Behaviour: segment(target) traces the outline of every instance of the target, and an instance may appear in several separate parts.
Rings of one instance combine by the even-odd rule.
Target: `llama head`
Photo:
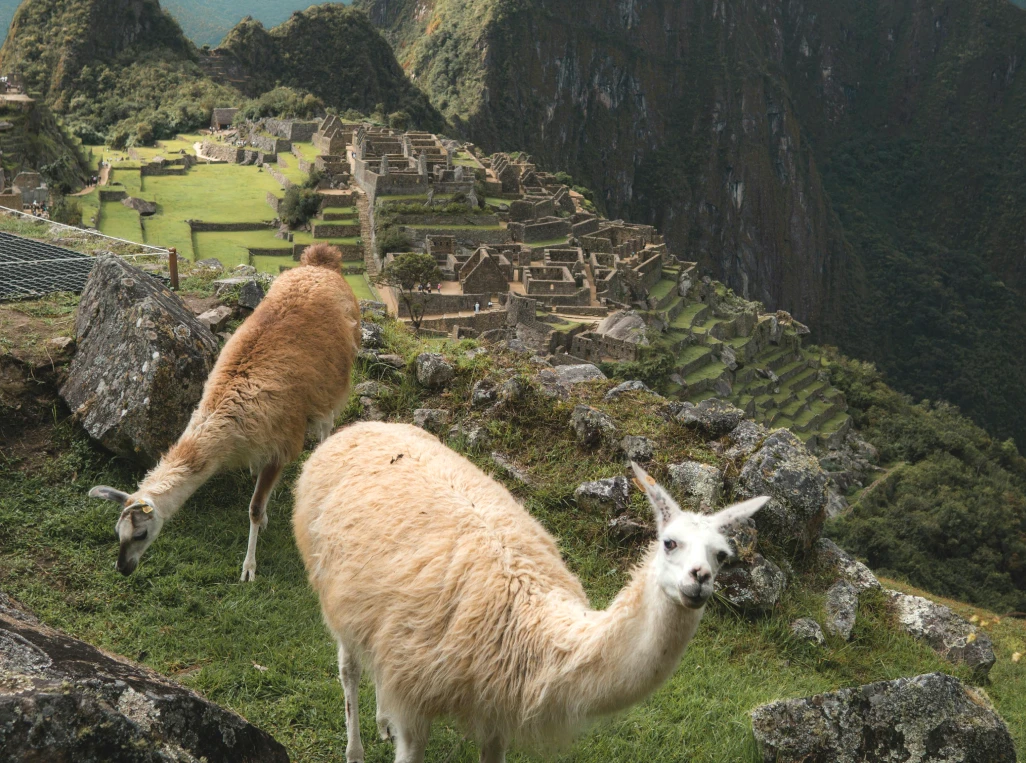
[[[115,568],[125,576],[132,574],[149,545],[154,541],[162,528],[163,520],[154,507],[152,502],[140,495],[130,495],[116,489],[104,486],[96,486],[89,491],[89,497],[108,499],[122,506],[122,510],[114,529],[119,541],[119,553]]]
[[[724,532],[732,524],[751,518],[770,499],[766,496],[751,499],[729,507],[711,516],[682,511],[676,501],[640,467],[632,462],[632,468],[651,505],[655,516],[658,539],[658,547],[654,561],[654,571],[660,588],[673,601],[689,609],[701,609],[712,595],[716,573],[734,552]]]

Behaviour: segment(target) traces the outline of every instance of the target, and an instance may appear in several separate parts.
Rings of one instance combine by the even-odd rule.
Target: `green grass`
[[[124,205],[119,201],[103,201],[101,205],[101,232],[107,235],[136,242],[143,243],[143,234],[140,222],[140,216],[136,211]]]
[[[292,145],[293,150],[298,152],[305,161],[313,162],[319,154],[319,152],[314,146],[312,142],[293,142]]]
[[[504,229],[501,224],[493,225],[455,225],[433,224],[426,225],[418,224],[404,224],[404,227],[420,230],[474,230],[491,231]]]
[[[696,316],[703,310],[707,309],[705,303],[697,302],[684,307],[683,311],[670,323],[671,327],[679,329],[685,329],[690,328]]]
[[[674,281],[663,279],[655,284],[650,291],[648,296],[652,299],[661,299],[669,294],[671,290],[675,288],[676,284]]]
[[[254,482],[244,473],[221,474],[201,488],[163,532],[134,576],[124,579],[113,570],[115,507],[85,496],[94,483],[130,488],[143,473],[105,456],[64,420],[46,431],[54,455],[24,462],[0,458],[0,587],[56,627],[147,664],[239,712],[283,741],[296,763],[344,760],[344,711],[333,647],[307,580],[290,531],[291,491],[299,466],[290,466],[270,504],[270,525],[260,538],[257,582],[244,585],[237,582],[248,533],[247,506]],[[830,581],[803,572],[771,616],[749,621],[719,603],[711,606],[683,661],[667,684],[640,705],[591,729],[556,759],[562,763],[755,762],[748,711],[763,702],[937,670],[968,676],[940,659],[928,647],[894,631],[880,595],[864,595],[852,642],[831,638],[822,650],[793,641],[788,626],[796,616],[822,617],[823,592]],[[583,480],[623,473],[615,454],[580,450],[567,424],[575,402],[601,406],[623,428],[655,439],[657,460],[652,473],[663,478],[666,464],[689,458],[714,462],[715,456],[695,433],[660,418],[658,399],[631,395],[609,404],[601,400],[610,383],[574,389],[579,398],[564,403],[535,395],[513,415],[488,420],[495,448],[513,454],[532,480],[532,487],[512,486],[519,499],[556,536],[565,557],[597,605],[605,605],[623,583],[642,550],[620,546],[605,535],[604,518],[577,509],[572,489]],[[469,413],[470,386],[500,363],[526,374],[531,371],[523,358],[457,358],[458,376],[444,395],[429,396],[407,375],[386,377],[395,390],[382,404],[389,415],[408,421],[415,407],[449,406],[461,418]],[[991,628],[999,660],[987,689],[1015,736],[1021,753],[1026,750],[1026,667],[1010,663],[1012,651],[1026,651],[1025,625],[1008,619]],[[478,752],[447,722],[434,724],[427,759],[447,763],[474,763]],[[375,739],[372,683],[365,678],[360,698],[368,763],[392,761],[393,747]],[[388,325],[389,349],[411,358],[423,348],[404,331]],[[539,761],[538,757],[515,750],[509,762]],[[472,457],[488,471],[495,471],[487,454]],[[645,511],[636,495],[631,511]],[[360,367],[353,382],[367,378]]]
[[[106,188],[110,190],[122,190],[126,191],[128,195],[138,197],[142,195],[142,181],[141,174],[138,170],[126,169],[120,169],[115,166],[110,172]]]
[[[352,288],[357,299],[374,300],[378,300],[378,296],[373,290],[367,279],[366,275],[362,274],[348,274],[343,276]]]
[[[525,242],[527,246],[533,249],[541,249],[549,247],[557,247],[566,246],[567,242],[567,237],[562,237],[560,238],[555,238],[547,240],[534,242]]]
[[[275,238],[273,228],[262,231],[224,232],[198,232],[193,235],[193,247],[196,260],[215,257],[228,268],[241,264],[250,264],[249,248],[269,249],[273,248],[292,249],[292,243]],[[272,273],[278,273],[278,265],[274,264],[266,270]],[[284,259],[276,257],[261,257],[261,261]]]
[[[344,237],[321,239],[314,239],[311,233],[303,231],[296,231],[293,238],[295,243],[307,245],[316,242],[321,243],[340,244],[355,245],[360,242],[360,237]]]

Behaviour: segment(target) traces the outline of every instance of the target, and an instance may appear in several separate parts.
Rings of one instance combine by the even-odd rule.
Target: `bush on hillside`
[[[863,436],[879,449],[882,463],[889,465],[889,472],[855,501],[853,511],[833,524],[830,533],[850,550],[863,556],[879,573],[901,578],[935,593],[987,606],[998,611],[1026,611],[1026,463],[1012,442],[994,439],[950,404],[924,401],[917,404],[885,385],[873,364],[850,360],[830,350],[832,383],[845,393],[856,424]]]
[[[81,226],[83,221],[83,212],[80,203],[76,200],[67,196],[62,195],[56,197],[51,206],[50,215],[53,221],[67,225],[76,226]]]
[[[320,206],[320,196],[313,190],[294,185],[287,189],[278,211],[280,220],[292,228],[305,224],[318,213]]]
[[[249,101],[241,107],[235,118],[236,123],[268,117],[294,118],[303,119],[315,117],[324,112],[324,104],[322,100],[309,93],[299,91],[289,87],[276,87]]]
[[[376,242],[379,257],[383,257],[388,253],[409,252],[413,246],[408,236],[397,227],[393,227],[382,228],[380,233],[376,236]]]

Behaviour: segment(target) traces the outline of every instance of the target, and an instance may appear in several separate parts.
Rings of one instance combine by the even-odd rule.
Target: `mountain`
[[[78,136],[89,142],[102,142],[106,136],[117,146],[136,136],[166,137],[209,123],[210,111],[214,105],[230,105],[239,100],[239,93],[209,81],[197,63],[197,52],[174,19],[161,8],[157,0],[26,0],[15,14],[8,37],[0,51],[0,70],[21,72],[30,93],[43,99]]]
[[[309,0],[228,0],[217,3],[201,2],[197,0],[169,0],[164,6],[181,26],[186,36],[197,45],[215,45],[244,17],[251,16],[268,25],[276,25],[287,19],[292,12],[308,7]],[[16,10],[20,4],[20,0],[0,0],[0,44],[5,37]]]
[[[1026,445],[1026,349],[1019,311],[1026,288],[1026,188],[1021,173],[1026,163],[1026,13],[1004,0],[791,0],[776,4],[707,0],[573,3],[568,0],[356,0],[388,38],[407,73],[462,134],[487,148],[519,146],[545,167],[565,169],[596,190],[608,214],[659,225],[675,252],[699,262],[738,292],[817,325],[817,338],[877,362],[893,385],[918,397],[950,399],[1001,437],[1013,436]]]
[[[439,129],[445,122],[422,92],[407,79],[388,44],[364,14],[337,3],[327,3],[294,13],[286,22],[268,30],[254,18],[246,18],[230,31],[216,51],[220,60],[230,59],[228,67],[238,74],[251,96],[281,85],[312,92],[330,106],[370,113],[382,105],[385,114],[404,110],[421,129]]]

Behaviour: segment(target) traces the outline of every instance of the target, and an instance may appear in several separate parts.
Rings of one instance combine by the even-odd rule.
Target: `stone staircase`
[[[676,290],[677,270],[665,270],[663,282],[652,291],[659,296],[649,299],[651,321],[666,327],[664,337],[669,340],[675,359],[674,369],[662,392],[669,396],[696,403],[710,397],[726,398],[745,411],[748,416],[767,426],[788,428],[811,445],[820,440],[828,442],[842,438],[852,426],[843,394],[831,386],[821,367],[821,356],[804,349],[795,328],[780,323],[775,316],[758,314],[758,306],[732,297],[721,284],[698,284],[683,298]],[[733,354],[734,371],[727,364]],[[668,291],[666,280],[674,282]]]

